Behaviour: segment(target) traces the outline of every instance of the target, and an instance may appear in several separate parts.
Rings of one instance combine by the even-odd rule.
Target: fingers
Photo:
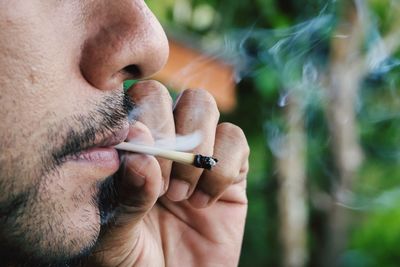
[[[156,201],[162,189],[162,183],[161,170],[157,160],[152,156],[137,154],[130,154],[125,156],[124,161],[124,166],[122,166],[123,175],[120,176],[119,189],[120,202],[126,206],[125,212],[129,213],[144,212],[150,209]]]
[[[173,143],[175,135],[175,129],[174,120],[172,112],[172,105],[173,107],[172,99],[166,88],[161,84],[155,81],[143,81],[136,84],[128,93],[137,107],[136,110],[136,120],[144,124],[149,129],[154,140],[166,140],[171,143]],[[171,170],[172,162],[168,160],[157,158],[161,168],[163,180],[163,187],[162,194],[168,188],[169,178]]]
[[[202,138],[201,142],[192,152],[197,154],[212,155],[214,150],[215,131],[219,118],[219,112],[214,98],[205,90],[185,90],[181,95],[175,106],[174,113],[176,133],[179,135],[187,135],[195,132],[199,132]],[[203,170],[181,164],[175,163],[172,169],[170,184],[167,194],[168,198],[173,201],[181,201],[188,198],[193,192],[203,171]]]
[[[214,155],[219,161],[217,165],[210,171],[204,171],[199,181],[195,191],[189,200],[193,207],[203,208],[212,204],[224,194],[224,193],[231,185],[243,182],[246,178],[248,170],[248,158],[250,151],[244,133],[239,127],[229,123],[223,123],[217,126],[214,149]],[[224,201],[236,201],[235,196],[230,196]]]
[[[195,207],[202,208],[210,205],[220,198],[227,201],[237,201],[237,191],[244,190],[245,186],[235,186],[235,190],[229,189],[232,184],[245,184],[240,182],[245,180],[248,170],[248,164],[249,148],[242,130],[238,127],[228,123],[218,125],[219,113],[214,99],[206,90],[187,90],[182,93],[172,113],[172,101],[166,89],[160,83],[149,81],[138,83],[129,93],[138,107],[137,119],[139,128],[145,124],[145,129],[150,130],[151,139],[166,139],[171,143],[176,135],[185,135],[200,131],[202,138],[201,143],[191,152],[206,155],[214,155],[219,161],[216,167],[211,172],[189,166],[171,162],[163,159],[157,159],[163,179],[162,191],[168,188],[166,195],[171,201],[178,202],[186,199]],[[144,156],[135,155],[128,159],[128,163],[133,169],[126,168],[129,173],[127,182],[133,183],[135,177],[140,180],[140,172],[136,171],[144,164],[138,164],[141,160],[150,170],[157,164]],[[141,201],[137,198],[132,200],[133,204]],[[155,168],[151,175],[158,176]],[[150,203],[146,198],[143,202]],[[151,195],[148,191],[145,195]],[[168,187],[169,178],[171,180]],[[151,178],[147,176],[146,180]]]
[[[134,224],[139,220],[152,208],[160,194],[162,187],[162,178],[161,169],[159,164],[155,157],[127,152],[123,152],[121,156],[122,165],[116,178],[116,187],[119,198],[119,206],[118,223],[128,226]],[[152,145],[154,141],[150,131],[145,125],[140,122],[136,122],[130,127],[130,131],[128,135],[128,140],[133,140],[139,143]]]

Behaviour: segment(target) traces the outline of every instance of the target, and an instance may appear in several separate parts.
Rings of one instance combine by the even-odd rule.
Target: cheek
[[[65,250],[71,253],[78,253],[83,249],[91,247],[96,241],[100,231],[100,221],[99,210],[94,200],[94,196],[98,193],[97,188],[95,183],[82,181],[78,175],[75,175],[73,171],[62,169],[56,173],[43,179],[36,196],[32,205],[34,208],[25,212],[30,214],[33,220],[37,219],[36,225],[42,225],[36,230],[38,235],[52,240],[47,240],[49,244],[53,244],[59,250]],[[42,248],[45,250],[50,248]]]
[[[6,243],[18,248],[22,255],[34,255],[39,257],[46,255],[49,261],[57,259],[66,259],[77,256],[83,251],[91,250],[97,240],[100,230],[100,221],[98,208],[93,202],[93,196],[96,192],[96,185],[92,183],[77,183],[78,177],[71,175],[66,176],[64,171],[61,170],[56,173],[42,178],[40,183],[33,185],[34,189],[29,195],[26,204],[20,207],[10,216],[4,221],[0,219],[0,236]]]
[[[61,211],[62,215],[65,219],[73,224],[76,224],[75,227],[80,227],[81,223],[95,225],[100,223],[98,207],[95,201],[96,196],[98,195],[97,180],[92,177],[82,174],[79,170],[75,169],[68,163],[64,165],[53,174],[46,177],[40,187],[39,193],[48,198],[57,205],[62,206],[63,210]],[[82,218],[86,219],[83,222]]]

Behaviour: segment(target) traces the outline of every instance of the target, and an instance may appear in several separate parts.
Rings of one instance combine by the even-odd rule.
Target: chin
[[[100,220],[98,213],[94,208],[90,209],[83,208],[75,211],[75,214],[58,214],[52,213],[32,214],[28,217],[27,213],[16,219],[12,225],[2,225],[1,235],[0,258],[6,262],[12,263],[17,266],[25,266],[24,264],[29,263],[27,266],[67,266],[85,259],[89,255],[96,243],[100,232]]]
[[[94,193],[99,194],[96,184],[89,186],[85,189],[84,186],[79,186],[80,189],[69,195],[63,190],[55,192],[54,188],[58,188],[62,187],[58,183],[57,186],[52,186],[48,189],[41,189],[29,196],[25,204],[19,207],[11,214],[6,218],[2,218],[0,224],[0,257],[2,262],[9,262],[11,266],[67,266],[85,259],[91,252],[95,245],[99,236],[101,225],[101,212]]]
[[[107,223],[113,218],[115,207],[115,195],[114,180],[110,175],[111,171],[104,172],[102,168],[95,172],[90,168],[82,168],[80,163],[69,162],[61,166],[54,171],[44,176],[34,176],[31,172],[26,175],[22,176],[24,181],[32,181],[30,185],[15,187],[12,194],[0,203],[0,252],[1,266],[70,266],[86,258],[92,251],[96,244],[99,237],[102,225]]]

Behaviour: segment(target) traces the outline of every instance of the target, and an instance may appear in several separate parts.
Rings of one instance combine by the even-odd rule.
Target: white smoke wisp
[[[202,143],[203,137],[200,131],[195,131],[191,133],[184,135],[176,135],[175,137],[169,138],[156,138],[154,143],[152,146],[154,147],[163,149],[179,151],[184,152],[188,152],[192,151]],[[137,140],[131,140],[130,143],[141,145],[149,145],[146,143],[144,143]],[[157,135],[161,136],[161,134]]]
[[[185,135],[178,135],[173,139],[164,138],[164,139],[157,139],[154,146],[160,148],[179,151],[186,152],[192,151],[194,149],[201,144],[203,138],[201,132],[199,131],[195,131],[195,132]]]
[[[370,7],[368,1],[356,0],[355,15],[358,21],[342,21],[335,8],[324,8],[319,15],[307,21],[285,29],[261,29],[254,26],[241,30],[235,30],[229,37],[225,37],[225,52],[237,71],[238,81],[245,77],[256,78],[260,75],[266,75],[266,70],[275,73],[278,81],[274,83],[277,93],[276,106],[265,107],[266,112],[274,117],[268,119],[264,126],[266,144],[274,157],[281,159],[289,157],[285,146],[288,142],[287,130],[279,116],[287,110],[291,99],[296,99],[305,122],[306,133],[312,142],[314,136],[321,138],[322,145],[328,145],[332,138],[332,133],[316,133],[323,128],[311,124],[317,122],[324,125],[330,118],[326,116],[321,120],[325,108],[332,103],[332,95],[338,94],[343,85],[348,86],[354,93],[354,108],[357,122],[364,127],[359,129],[376,129],[380,122],[392,122],[400,117],[399,106],[400,100],[398,72],[400,68],[399,50],[400,46],[400,19],[397,20],[396,26],[385,29],[379,24],[377,16]],[[349,193],[340,198],[337,204],[352,209],[365,209],[393,201],[393,195],[398,195],[399,189],[385,191],[381,196],[363,199],[357,188],[350,188]],[[375,154],[366,157],[383,157],[400,160],[400,153],[397,147],[378,147],[373,144]],[[378,96],[387,94],[385,90],[390,92],[393,97],[386,100],[386,105],[377,104],[381,99],[370,99],[372,95]],[[398,17],[399,1],[390,1],[393,6],[394,18]],[[343,105],[349,98],[337,98],[337,110],[342,110]],[[334,117],[347,125],[349,113],[343,112],[342,116]],[[335,55],[340,49],[348,53],[334,63]],[[347,44],[343,47],[334,47],[335,43]],[[325,172],[330,172],[329,167],[321,165]],[[362,139],[363,135],[357,132],[355,137]]]

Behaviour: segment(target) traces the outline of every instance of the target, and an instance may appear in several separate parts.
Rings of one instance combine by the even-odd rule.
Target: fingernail
[[[189,191],[189,187],[190,187],[189,183],[185,182],[185,181],[173,179],[173,180],[170,181],[170,185],[167,194],[167,196],[170,200],[175,201],[181,201],[187,198]]]
[[[196,190],[192,196],[190,200],[190,202],[194,207],[199,208],[203,208],[207,207],[210,201],[211,197],[200,190]]]

